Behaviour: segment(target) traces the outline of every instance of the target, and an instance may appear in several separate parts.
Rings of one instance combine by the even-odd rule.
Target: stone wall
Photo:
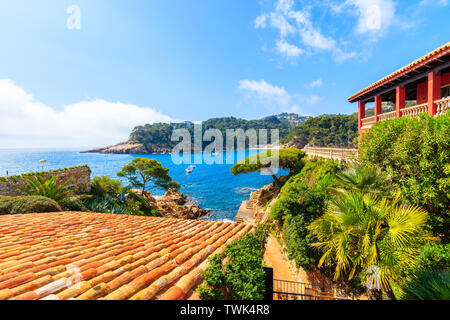
[[[74,180],[68,185],[75,186],[76,192],[86,192],[90,191],[90,181],[91,171],[88,166],[81,166],[79,167],[69,168],[47,172],[31,173],[26,174],[26,176],[38,175],[42,177],[44,180],[51,176],[58,176],[58,184],[61,184],[72,179]],[[16,176],[8,178],[0,178],[0,195],[7,196],[18,196],[22,195],[22,191],[18,190],[18,186],[26,186],[23,176]]]

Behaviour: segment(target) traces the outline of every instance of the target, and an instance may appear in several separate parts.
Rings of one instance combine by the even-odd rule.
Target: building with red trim
[[[374,123],[405,116],[416,117],[420,114],[427,113],[432,116],[438,116],[445,113],[449,110],[450,98],[450,41],[439,48],[418,59],[413,62],[365,88],[348,98],[351,103],[358,102],[358,126],[360,134],[366,130],[370,129]],[[366,110],[366,105],[372,102],[374,107]]]

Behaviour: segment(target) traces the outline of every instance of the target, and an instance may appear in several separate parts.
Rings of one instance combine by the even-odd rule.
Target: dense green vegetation
[[[235,241],[227,247],[223,254],[216,255],[210,258],[210,265],[203,274],[204,282],[197,290],[203,300],[262,300],[264,296],[265,286],[265,273],[262,264],[265,244],[268,233],[265,225],[259,225],[254,235],[250,233],[240,239]]]
[[[450,113],[434,118],[427,115],[422,115],[417,120],[406,117],[377,123],[363,136],[360,146],[360,159],[362,164],[376,166],[390,177],[392,184],[401,190],[403,201],[423,207],[429,214],[429,227],[433,233],[441,238],[447,244],[449,240],[449,231],[448,217],[450,213],[450,195],[449,191],[450,183]]]
[[[427,241],[428,235],[424,230],[427,220],[427,213],[419,207],[399,204],[386,198],[380,198],[373,194],[354,191],[349,190],[347,194],[341,194],[332,200],[325,214],[316,220],[308,228],[319,240],[312,244],[323,253],[318,265],[327,264],[335,267],[335,279],[344,278],[352,279],[361,275],[366,281],[368,277],[374,276],[374,291],[383,291],[390,299],[395,298],[392,288],[392,283],[401,279],[406,266],[413,264],[421,246]],[[375,270],[370,271],[373,266],[377,266]]]
[[[71,181],[59,184],[57,176],[51,176],[44,180],[41,175],[26,174],[20,177],[26,182],[26,186],[19,188],[24,194],[37,197],[0,197],[0,214],[31,213],[69,211],[92,212],[148,216],[162,216],[150,199],[143,195],[143,191],[138,194],[129,188],[123,186],[121,181],[110,178],[106,176],[96,177],[91,181],[91,189],[89,193],[76,194],[73,186],[68,186]],[[172,181],[168,173],[168,169],[163,167],[154,160],[146,161],[136,160],[126,166],[120,173],[129,178],[132,187],[141,187],[145,189],[151,181],[157,187],[167,189],[180,187],[177,183]]]
[[[276,116],[272,116],[257,120],[246,120],[233,117],[215,118],[207,120],[202,123],[202,128],[203,132],[210,129],[216,129],[220,131],[223,137],[226,137],[226,131],[240,129],[246,131],[250,129],[267,129],[267,143],[271,142],[271,129],[279,129],[279,134],[280,138],[287,136],[293,127],[292,123],[288,121],[280,119]],[[147,124],[143,126],[138,126],[134,128],[130,136],[130,140],[144,144],[145,146],[154,145],[161,147],[173,148],[179,142],[171,140],[174,129],[187,129],[191,136],[191,142],[194,143],[194,125],[187,126],[183,123],[175,123],[170,124],[164,123],[157,123],[155,124]],[[246,137],[246,146],[249,146],[249,137]],[[203,142],[203,148],[210,143]],[[253,135],[251,137],[257,137]]]
[[[450,290],[449,280],[449,250],[448,241],[450,132],[448,115],[434,118],[425,115],[417,119],[404,118],[378,123],[362,138],[360,148],[361,163],[345,168],[332,161],[310,159],[300,172],[290,177],[281,189],[277,201],[271,208],[270,216],[277,223],[290,257],[298,266],[308,270],[318,269],[326,276],[355,289],[365,285],[371,298],[378,299],[448,299]]]
[[[130,189],[123,186],[121,181],[113,179],[107,176],[102,176],[100,177],[95,177],[91,182],[91,190],[90,195],[83,197],[83,201],[87,208],[91,211],[103,213],[121,214],[145,216],[162,216],[149,199],[141,194],[138,194]]]
[[[275,158],[278,158],[278,163],[277,168],[281,168],[289,171],[291,175],[301,171],[304,165],[304,161],[305,153],[298,149],[293,148],[289,149],[283,149],[271,151],[271,150],[261,152],[255,155],[248,157],[245,159],[237,162],[230,170],[233,175],[261,171],[265,169],[271,174],[276,184],[279,184],[279,181],[275,174],[269,169],[275,165]]]
[[[15,214],[35,213],[54,212],[58,212],[62,211],[60,205],[55,201],[51,199],[41,196],[22,196],[14,197],[4,196],[0,196],[0,215]]]
[[[338,162],[330,160],[322,160],[312,159],[307,162],[301,172],[291,177],[282,188],[280,192],[279,199],[272,207],[270,213],[270,217],[278,223],[290,257],[296,262],[297,266],[309,270],[315,269],[319,260],[319,254],[310,246],[315,240],[307,230],[307,226],[315,219],[322,215],[325,212],[327,200],[331,197],[326,193],[326,188],[330,186],[332,175],[340,170],[340,166]]]
[[[429,243],[421,248],[421,252],[413,266],[407,271],[406,276],[396,289],[397,295],[403,299],[430,300],[442,299],[446,300],[450,299],[450,244],[442,245],[444,244]]]
[[[282,139],[282,143],[294,143],[297,147],[301,149],[307,145],[322,147],[333,146],[355,146],[355,141],[358,135],[357,113],[350,115],[324,115],[308,119],[302,124],[296,127],[289,135]]]

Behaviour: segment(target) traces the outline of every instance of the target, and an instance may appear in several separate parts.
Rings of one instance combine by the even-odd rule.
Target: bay
[[[189,174],[184,171],[190,164],[173,164],[171,154],[122,155],[114,154],[79,153],[83,150],[35,149],[0,149],[0,176],[6,176],[6,170],[10,176],[30,172],[42,171],[40,160],[46,160],[45,170],[52,170],[83,165],[88,165],[92,171],[92,177],[104,175],[117,179],[116,173],[125,165],[131,162],[133,158],[142,157],[155,159],[168,169],[173,180],[181,184],[181,192],[189,196],[190,200],[206,209],[210,209],[212,214],[209,220],[234,220],[241,202],[249,198],[250,193],[272,182],[272,177],[258,173],[252,173],[233,176],[230,171],[232,164],[225,164],[226,152],[217,156],[223,156],[224,164],[196,164],[196,168]],[[258,150],[236,150],[232,155],[235,162],[258,152]],[[153,195],[162,195],[165,191],[159,190],[152,190]],[[287,174],[282,169],[279,174]]]

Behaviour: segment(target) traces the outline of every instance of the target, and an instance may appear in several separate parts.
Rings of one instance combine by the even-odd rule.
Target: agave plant
[[[407,300],[450,300],[450,271],[448,270],[437,271],[431,270],[423,270],[412,276],[408,280],[402,288],[405,294],[403,298]]]
[[[325,214],[313,222],[307,229],[320,240],[312,245],[321,250],[323,254],[319,262],[319,266],[324,264],[335,265],[335,280],[345,276],[351,279],[356,275],[375,276],[369,272],[375,265],[377,271],[376,275],[377,281],[388,298],[395,299],[390,283],[399,279],[405,266],[412,265],[418,255],[420,246],[430,237],[424,230],[428,214],[420,207],[397,204],[398,196],[393,200],[378,197],[374,194],[351,191],[333,200]]]
[[[27,195],[32,195],[43,196],[54,200],[59,203],[67,200],[74,196],[74,186],[68,186],[74,180],[72,179],[60,184],[56,183],[58,178],[56,176],[52,176],[45,180],[39,176],[31,176],[23,178],[26,183],[26,186],[21,186],[17,188]]]

